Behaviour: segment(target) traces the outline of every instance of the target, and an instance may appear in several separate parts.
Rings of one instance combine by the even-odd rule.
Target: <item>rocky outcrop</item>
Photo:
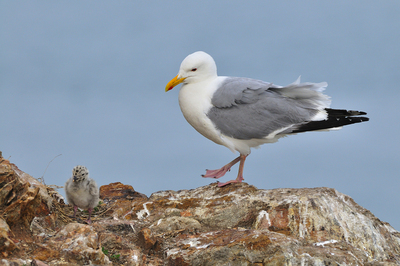
[[[100,188],[101,202],[93,214],[91,226],[85,223],[87,213],[82,212],[77,215],[80,219],[70,218],[72,207],[64,204],[57,192],[21,171],[6,160],[0,157],[0,265],[87,265],[91,264],[104,265],[400,265],[400,234],[388,224],[379,220],[372,213],[355,203],[350,197],[330,188],[318,188],[261,190],[245,183],[233,184],[220,188],[215,183],[191,190],[155,192],[149,197],[137,192],[129,185],[114,183]]]

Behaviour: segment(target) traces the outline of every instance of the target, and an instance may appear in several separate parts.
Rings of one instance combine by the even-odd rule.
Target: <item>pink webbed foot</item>
[[[239,162],[240,158],[240,156],[221,168],[216,170],[209,170],[207,169],[205,175],[202,175],[202,177],[207,178],[212,178],[217,179],[225,175],[226,173],[226,172],[230,171],[230,168],[238,162]]]
[[[239,183],[243,181],[245,179],[241,176],[237,178],[238,179],[228,181],[224,183],[220,182],[218,182],[218,187],[222,187],[227,185],[231,183]]]
[[[206,170],[206,174],[202,175],[202,177],[207,178],[212,178],[217,179],[225,175],[226,173],[226,172],[230,171],[230,168],[228,168],[225,166],[220,169],[214,170]]]
[[[219,182],[218,185],[218,187],[222,187],[231,183],[239,183],[243,181],[244,180],[243,175],[243,173],[244,163],[248,155],[240,155],[237,159],[241,160],[240,161],[239,169],[237,178],[235,180],[231,180],[227,182],[223,183]]]

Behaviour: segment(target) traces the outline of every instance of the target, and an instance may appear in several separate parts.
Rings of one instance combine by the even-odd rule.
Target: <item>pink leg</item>
[[[73,217],[75,218],[76,216],[76,212],[78,208],[79,207],[75,206],[73,207],[74,211]]]
[[[230,168],[234,165],[241,160],[241,156],[239,156],[229,163],[221,168],[216,170],[206,170],[206,174],[204,175],[201,177],[208,178],[206,177],[218,179],[226,174],[226,172],[230,171]]]
[[[89,217],[87,221],[88,224],[91,224],[91,214],[93,209],[91,208],[88,209]]]
[[[231,183],[242,182],[244,180],[243,175],[243,170],[245,161],[248,155],[242,155],[242,154],[236,159],[240,158],[240,162],[238,174],[237,178],[234,180],[229,181],[224,183],[220,183],[219,181],[218,185],[220,187],[222,187],[226,185]]]

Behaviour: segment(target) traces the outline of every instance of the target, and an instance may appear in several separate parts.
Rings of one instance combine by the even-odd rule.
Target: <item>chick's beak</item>
[[[179,78],[178,80],[178,76],[180,75],[178,75],[172,79],[166,86],[165,90],[166,92],[172,89],[179,84],[183,82],[186,78]]]
[[[77,181],[77,177],[75,175],[73,178],[73,182],[76,182]]]

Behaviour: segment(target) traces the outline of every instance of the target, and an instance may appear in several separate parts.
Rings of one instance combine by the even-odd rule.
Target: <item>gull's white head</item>
[[[166,87],[166,91],[170,90],[177,85],[181,83],[189,84],[190,83],[194,83],[206,80],[206,79],[213,78],[217,77],[217,68],[214,60],[209,54],[199,51],[194,53],[187,56],[182,62],[177,76],[168,83]]]

